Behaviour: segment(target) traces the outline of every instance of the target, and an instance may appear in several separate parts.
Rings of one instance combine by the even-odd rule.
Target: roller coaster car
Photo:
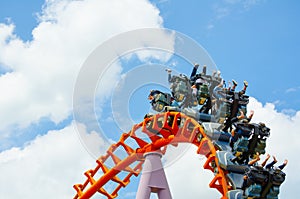
[[[245,195],[250,197],[257,196],[257,197],[261,195],[260,194],[262,190],[262,186],[265,186],[268,181],[269,176],[269,172],[262,167],[260,166],[251,166],[249,171],[247,173],[248,178],[244,181],[246,181],[244,184],[246,185],[245,190]],[[261,191],[258,191],[259,190]]]
[[[256,142],[254,147],[252,147],[253,140],[249,140],[248,138],[244,137],[240,137],[233,145],[232,150],[234,154],[243,154],[239,160],[237,161],[240,163],[242,163],[249,158],[246,157],[256,158],[255,157],[257,153],[261,154],[265,154],[266,142],[266,140],[264,139],[258,139]]]
[[[191,102],[189,104],[190,107],[194,107],[198,106],[198,102],[199,104],[198,99],[196,96],[192,95],[191,96],[191,100],[190,98]],[[203,105],[206,100],[206,98],[205,98],[203,103]]]
[[[222,104],[227,104],[231,106],[233,102],[234,95],[232,94],[235,94],[231,92],[223,88],[224,89],[222,89],[215,91],[214,90],[213,96],[217,101],[218,106],[221,107]]]
[[[233,123],[234,127],[235,125],[235,131],[233,132],[235,132],[231,140],[231,145],[233,148],[233,143],[237,141],[238,139],[242,137],[249,138],[250,138],[250,137],[252,133],[253,127],[254,126],[248,123],[238,122]]]
[[[272,169],[270,170],[269,171],[269,176],[267,184],[263,186],[263,189],[261,195],[262,198],[271,199],[278,199],[279,192],[279,188],[281,184],[285,181],[285,173],[283,172],[279,169]]]
[[[218,160],[219,164],[221,168],[227,171],[227,177],[231,183],[233,187],[233,189],[241,189],[243,185],[244,180],[243,178],[244,176],[250,169],[248,165],[240,165],[236,164],[231,161],[235,156],[233,156],[233,154],[227,151],[217,151],[217,155],[216,156]],[[228,198],[230,199],[235,198],[234,195],[236,194],[240,195],[239,193],[240,191],[236,192],[233,192],[229,194],[232,195]]]
[[[261,185],[257,184],[254,184],[250,185],[247,189],[246,187],[245,194],[246,198],[256,198],[256,199],[260,198],[262,189]]]
[[[260,123],[259,126],[259,135],[262,137],[269,137],[270,135],[270,128],[266,127],[263,123]]]
[[[250,197],[262,199],[278,199],[279,189],[280,185],[284,182],[285,178],[285,173],[283,172],[279,169],[275,169],[267,170],[261,167],[255,166],[257,167],[251,167],[250,171],[247,173],[248,177],[247,182],[248,187],[245,190],[245,195],[246,197]]]
[[[171,95],[167,93],[160,93],[155,95],[153,100],[152,103],[152,107],[155,111],[160,112],[164,110],[165,106],[170,106],[171,102]]]
[[[231,113],[231,111],[232,103],[230,101],[226,100],[227,101],[222,101],[219,105],[220,108],[219,109],[217,113],[218,117],[221,118],[225,118],[230,117]]]
[[[278,199],[279,192],[279,188],[281,184],[285,181],[285,178],[286,174],[279,169],[272,169],[269,171],[270,177],[269,175],[269,180],[268,184],[263,188],[265,189],[262,194],[262,195],[266,195],[266,198],[269,199]]]
[[[236,129],[236,133],[239,135],[246,137],[250,137],[251,133],[251,132],[253,129],[253,125],[252,125],[248,123],[238,122],[234,124],[234,125]]]
[[[239,98],[239,103],[237,104],[242,105],[246,106],[249,102],[249,96],[247,95],[240,95]]]
[[[227,177],[233,186],[233,190],[229,191],[227,194],[228,199],[277,199],[279,192],[279,187],[285,179],[285,174],[280,170],[267,170],[262,167],[258,166],[239,165],[232,162],[231,159],[235,157],[230,152],[224,151],[217,151],[216,156],[218,160],[219,164],[221,168],[227,171]],[[243,177],[247,175],[246,179]]]
[[[231,173],[242,174],[244,174],[250,170],[249,166],[247,165],[240,165],[236,164],[231,161],[231,160],[236,157],[230,152],[226,151],[217,151],[217,157],[221,168],[222,168],[227,171]]]
[[[165,106],[164,111],[167,112],[181,112],[181,109],[179,107],[173,106]]]
[[[273,185],[278,186],[280,186],[285,180],[285,178],[286,174],[279,169],[272,169],[270,172],[272,178],[271,180]]]
[[[250,124],[254,126],[254,130],[251,134],[251,138],[250,136],[248,147],[249,155],[252,157],[257,153],[261,154],[265,154],[266,142],[267,137],[269,137],[270,133],[270,129],[263,124],[261,123],[259,124]]]
[[[204,113],[200,113],[199,111],[192,108],[183,108],[181,112],[188,116],[193,118],[197,121],[201,123],[204,122],[210,122],[215,120],[214,116],[209,114]]]
[[[243,191],[241,190],[230,190],[232,191],[228,191],[227,194],[228,199],[244,199],[243,195]]]
[[[215,144],[219,146],[218,148],[222,149],[223,150],[228,149],[224,146],[221,145],[224,145],[228,146],[229,141],[231,137],[231,135],[227,132],[223,132],[219,130],[221,125],[222,124],[211,122],[202,122],[201,124],[207,136],[213,140]],[[223,143],[225,144],[222,144]]]
[[[257,124],[250,124],[253,125],[254,129],[254,135],[255,135],[261,138],[265,138],[270,136],[270,128],[266,127],[264,123],[261,123]]]
[[[190,93],[191,91],[189,81],[187,77],[185,76],[173,76],[174,80],[172,88],[172,92],[175,100],[178,102],[182,102],[185,98],[188,95],[192,93]]]
[[[201,85],[200,85],[198,90],[197,97],[199,105],[203,105],[208,97],[209,97],[209,91],[208,86],[207,84],[203,84]]]
[[[268,199],[278,199],[279,191],[279,186],[275,186],[271,187],[271,188],[268,195],[265,197]]]
[[[257,144],[254,150],[255,155],[257,153],[261,154],[265,154],[266,143],[266,139],[259,139],[257,142]]]
[[[236,152],[247,152],[248,150],[249,141],[248,138],[244,137],[240,137],[234,144],[233,147],[233,151]]]
[[[205,122],[201,123],[201,124],[206,134],[210,137],[212,137],[212,136],[215,131],[216,130],[220,128],[221,124],[217,123],[209,122]]]
[[[247,153],[246,155],[251,157],[253,158],[255,154],[259,153],[260,154],[265,154],[266,142],[267,137],[270,135],[270,129],[263,124],[262,123],[258,124],[240,123],[235,123],[237,124],[233,124],[236,126],[235,135],[233,136],[231,145],[234,153],[240,152]]]
[[[197,110],[190,108],[184,108],[183,110],[182,108],[182,113],[183,113],[188,116],[191,117],[197,121],[199,120],[199,112]]]

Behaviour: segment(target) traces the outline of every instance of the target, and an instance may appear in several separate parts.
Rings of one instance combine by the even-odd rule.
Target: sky
[[[230,0],[204,1],[190,0],[186,1],[172,0],[46,0],[12,1],[0,1],[0,92],[2,93],[0,101],[0,171],[0,193],[8,199],[23,198],[71,198],[75,193],[72,186],[85,180],[83,172],[95,166],[94,151],[102,155],[112,142],[117,140],[123,129],[117,122],[127,122],[111,111],[111,99],[118,85],[139,65],[153,63],[163,64],[177,71],[189,74],[192,66],[184,60],[165,53],[146,51],[130,53],[111,64],[110,70],[100,66],[98,71],[103,73],[96,92],[96,115],[101,127],[99,131],[84,123],[90,119],[91,113],[86,114],[83,123],[76,123],[74,119],[73,95],[76,90],[76,80],[86,62],[95,49],[102,46],[121,33],[142,28],[167,28],[183,34],[200,44],[208,53],[226,81],[237,80],[239,90],[244,80],[250,82],[247,92],[251,97],[249,108],[255,111],[253,122],[265,122],[271,129],[271,136],[268,142],[267,151],[282,161],[287,158],[289,163],[285,170],[287,178],[281,188],[280,198],[294,198],[298,196],[297,189],[300,177],[297,168],[300,163],[297,152],[300,124],[300,82],[298,78],[300,49],[299,2],[294,0],[281,1],[277,0]],[[212,174],[202,169],[204,159],[196,155],[194,147],[189,147],[183,157],[166,167],[166,172],[174,199],[186,198],[195,199],[201,197],[212,199],[220,197],[217,192],[207,187]],[[153,85],[146,84],[137,88],[130,99],[129,110],[133,122],[142,121],[144,115],[151,110],[145,94]],[[124,198],[133,199],[139,179],[135,179],[122,193]],[[174,43],[172,34],[161,34],[165,45],[172,49]],[[190,183],[183,185],[184,179],[189,179]],[[141,45],[147,46],[147,42],[140,40]],[[143,74],[136,79],[143,81]]]

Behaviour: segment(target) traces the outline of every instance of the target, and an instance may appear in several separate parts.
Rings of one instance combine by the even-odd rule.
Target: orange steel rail
[[[201,125],[193,119],[179,112],[164,112],[144,119],[144,121],[133,126],[130,132],[123,134],[118,142],[110,146],[106,154],[102,156],[96,161],[97,165],[94,169],[89,170],[84,173],[87,178],[83,184],[77,184],[73,186],[76,191],[75,199],[87,199],[98,193],[103,195],[110,199],[117,198],[119,189],[126,187],[130,182],[131,176],[138,176],[141,171],[144,160],[142,155],[145,153],[159,150],[164,153],[168,145],[171,144],[175,146],[179,143],[191,143],[198,147],[197,154],[206,155],[207,159],[203,167],[213,172],[215,176],[209,184],[210,188],[216,188],[222,195],[221,199],[227,199],[227,192],[232,189],[232,186],[226,177],[226,171],[221,168],[216,157],[216,153],[217,149],[209,138],[205,133]],[[122,150],[127,157],[119,157],[117,150]],[[116,185],[114,188],[108,187],[104,187],[113,181]],[[120,174],[126,176],[121,179]],[[95,177],[96,174],[100,174],[100,177]],[[139,147],[133,147],[134,145]]]

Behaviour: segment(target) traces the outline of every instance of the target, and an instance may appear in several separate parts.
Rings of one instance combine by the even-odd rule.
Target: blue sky
[[[66,128],[69,133],[73,131],[69,129],[73,119],[70,100],[65,100],[72,94],[75,78],[79,69],[73,66],[82,64],[92,50],[105,40],[121,32],[145,26],[159,26],[177,31],[189,36],[205,48],[221,71],[223,78],[227,81],[234,79],[238,81],[240,89],[244,80],[249,82],[248,94],[256,99],[262,106],[256,104],[259,110],[264,110],[273,114],[269,118],[280,118],[269,122],[273,124],[283,121],[283,126],[297,131],[298,119],[297,114],[300,110],[300,83],[299,79],[300,53],[300,28],[299,24],[300,14],[300,2],[295,0],[282,1],[276,0],[222,0],[214,1],[204,0],[200,1],[196,0],[183,1],[175,0],[150,0],[154,7],[148,7],[148,1],[144,9],[149,11],[149,16],[144,16],[139,12],[137,2],[133,5],[127,2],[123,1],[124,11],[119,18],[109,18],[117,14],[113,12],[107,12],[98,30],[93,17],[97,12],[90,14],[84,4],[85,0],[76,2],[86,9],[74,16],[76,21],[72,21],[72,16],[61,12],[59,5],[48,3],[41,0],[22,1],[12,0],[10,1],[0,1],[0,24],[7,26],[14,24],[13,36],[6,40],[22,41],[24,49],[29,51],[24,53],[13,55],[9,50],[20,52],[21,47],[9,46],[9,42],[3,44],[5,51],[1,51],[0,45],[0,53],[6,53],[7,57],[0,56],[0,79],[2,83],[11,78],[7,74],[22,74],[14,78],[22,83],[15,87],[14,81],[7,81],[7,87],[2,98],[7,98],[6,102],[17,97],[16,104],[7,104],[12,108],[11,115],[15,111],[14,107],[24,107],[24,117],[22,110],[16,114],[15,120],[8,116],[0,128],[0,164],[10,160],[5,154],[16,154],[16,162],[21,155],[16,152],[24,153],[38,141]],[[129,105],[134,121],[140,121],[145,113],[149,108],[145,97],[140,97],[151,87],[145,86],[134,94],[137,100],[146,100],[137,104],[144,107],[140,113],[135,112],[135,103]],[[111,113],[106,105],[98,114],[104,118],[104,128],[115,132],[120,129],[116,126],[111,125]],[[130,15],[126,11],[137,6],[132,12],[135,20],[139,15],[142,19],[135,22],[125,22],[133,26],[124,27],[118,22],[123,16]],[[44,68],[42,64],[24,71],[31,64],[36,64],[35,60],[43,59],[57,49],[57,54],[46,59],[50,66]],[[56,11],[61,24],[50,24],[46,20],[38,19],[38,15],[44,15],[49,20]],[[55,43],[65,32],[67,36],[63,37],[64,45],[57,45],[57,48],[51,49],[51,43]],[[140,64],[136,57],[125,64],[124,72],[131,70],[130,64]],[[68,57],[70,66],[66,66],[63,58],[56,59],[58,55]],[[17,96],[12,92],[15,88],[23,88]],[[48,7],[52,9],[49,16],[42,12]],[[103,1],[104,6],[113,6],[109,2]],[[77,54],[81,49],[85,50],[81,57]],[[75,28],[71,29],[76,31],[69,33],[68,25]],[[32,31],[38,27],[35,33],[36,41],[33,37]],[[34,85],[26,87],[32,78]],[[136,184],[133,184],[129,191],[136,189]],[[118,134],[109,138],[117,139]],[[57,68],[53,68],[51,64],[57,64]],[[83,15],[86,21],[80,21]],[[160,16],[164,23],[160,25]],[[2,31],[7,29],[0,29],[0,40]],[[34,45],[31,49],[25,45]],[[53,73],[55,77],[47,79]],[[109,105],[109,101],[100,102]],[[31,51],[40,52],[32,55]],[[17,61],[24,61],[24,66]],[[39,49],[43,44],[47,47]],[[190,73],[185,67],[184,72]],[[57,102],[59,106],[53,106]],[[47,51],[48,47],[52,52]],[[82,165],[81,169],[87,166]],[[68,1],[63,1],[68,5]],[[159,15],[154,11],[159,11]]]
[[[23,1],[14,0],[10,1],[1,1],[0,14],[0,18],[2,23],[8,21],[6,20],[11,20],[16,26],[16,32],[21,38],[25,40],[30,40],[32,37],[32,33],[31,35],[32,30],[37,24],[37,19],[36,15],[41,11],[41,8],[44,3],[44,1],[38,0],[32,0],[29,2]]]

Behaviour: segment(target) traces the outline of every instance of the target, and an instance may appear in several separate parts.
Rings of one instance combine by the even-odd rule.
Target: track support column
[[[138,189],[136,197],[136,199],[149,199],[151,194],[151,192],[156,193],[158,194],[158,198],[161,199],[172,199],[166,176],[164,171],[163,166],[161,161],[162,153],[155,151],[153,152],[145,153],[144,155],[145,159]]]

